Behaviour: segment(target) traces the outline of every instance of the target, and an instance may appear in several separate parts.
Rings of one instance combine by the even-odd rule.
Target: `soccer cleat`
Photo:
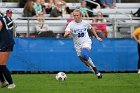
[[[14,83],[13,84],[9,84],[7,88],[10,89],[14,89],[16,86]]]
[[[98,79],[101,79],[102,78],[102,74],[100,73],[97,74]]]
[[[7,87],[8,86],[8,82],[6,81],[0,83],[1,88]]]

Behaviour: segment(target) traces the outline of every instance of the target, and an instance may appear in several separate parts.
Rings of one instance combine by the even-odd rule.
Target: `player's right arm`
[[[67,26],[65,30],[64,37],[65,38],[69,37],[70,36],[72,32],[71,27],[71,21]]]
[[[64,36],[64,38],[66,38],[70,36],[72,32],[71,30],[69,31],[65,31]]]
[[[64,35],[64,39],[65,38],[69,37],[70,33],[69,31],[66,31]]]

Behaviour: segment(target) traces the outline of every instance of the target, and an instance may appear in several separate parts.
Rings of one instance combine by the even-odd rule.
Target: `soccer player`
[[[132,34],[132,38],[134,38],[134,39],[138,44],[138,48],[137,46],[138,50],[138,57],[139,55],[138,64],[138,74],[140,74],[140,24],[139,27],[135,29],[133,33]]]
[[[10,72],[7,67],[6,64],[9,57],[11,51],[13,51],[13,47],[15,43],[13,38],[9,31],[8,30],[8,26],[6,25],[6,21],[4,17],[2,16],[0,16],[0,86],[3,87],[9,86],[6,88],[11,89],[15,88],[15,84],[13,82]]]
[[[82,20],[82,14],[79,9],[75,9],[73,12],[74,20],[69,23],[66,28],[65,31],[64,37],[66,38],[67,37],[70,35],[72,35],[74,43],[75,48],[78,56],[83,63],[93,72],[98,76],[98,79],[102,78],[102,74],[98,71],[96,67],[92,61],[93,60],[89,57],[88,53],[89,54],[91,47],[91,43],[92,45],[91,39],[90,39],[88,34],[87,29],[91,29],[92,33],[93,33],[97,40],[101,41],[103,40],[99,37],[98,36],[95,31],[93,27],[88,23]]]

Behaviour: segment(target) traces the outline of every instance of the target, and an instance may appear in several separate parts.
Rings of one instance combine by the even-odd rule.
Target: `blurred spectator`
[[[8,29],[12,36],[14,35],[14,33],[13,29],[14,25],[13,21],[11,17],[12,17],[12,9],[11,11],[10,9],[6,11],[6,15],[3,17],[6,19],[6,23],[8,27]]]
[[[85,0],[82,0],[81,3],[80,10],[82,14],[82,17],[87,17],[88,19],[89,16],[86,8],[86,4]]]
[[[48,0],[48,3],[45,8],[46,10],[46,14],[50,14],[52,9],[54,9],[55,5],[54,0]]]
[[[21,33],[16,36],[22,38],[28,37],[26,35],[26,34],[27,33]]]
[[[71,13],[70,8],[66,5],[66,1],[64,0],[59,0],[62,4],[63,15],[64,14],[70,14]]]
[[[67,24],[73,20],[74,19],[73,14],[73,12],[71,12],[70,17],[67,18]]]
[[[67,20],[66,27],[73,19],[74,21],[73,13],[72,11],[70,15],[66,20]]]
[[[140,8],[134,13],[133,14],[132,12],[133,16],[140,17]]]
[[[33,6],[36,12],[37,17],[39,15],[37,14],[43,11],[42,9],[42,6],[40,2],[40,0],[36,0],[36,1]]]
[[[42,10],[43,13],[46,14],[46,9],[45,11],[46,7],[45,0],[40,0],[40,2]]]
[[[101,37],[106,38],[107,36],[106,25],[107,27],[106,22],[106,20],[103,16],[102,12],[98,12],[96,17],[93,18],[91,26],[92,25],[94,27],[95,27],[97,34]]]
[[[45,23],[45,20],[42,12],[40,12],[39,14],[38,12],[38,17],[37,18],[35,27],[37,32],[36,36],[39,37],[46,37],[51,38],[55,37],[54,33],[52,33],[54,32],[49,30],[49,26]]]
[[[42,12],[41,11],[38,15],[35,26],[37,33],[37,34],[41,34],[40,33],[48,31],[48,26],[49,25],[45,24],[45,20]]]
[[[59,1],[56,1],[55,4],[55,8],[53,9],[52,10],[50,14],[50,17],[58,17],[62,16],[62,5],[63,3]]]
[[[31,0],[30,0],[25,4],[23,12],[23,17],[31,17],[36,16],[36,12],[34,8],[33,7],[34,2]]]
[[[62,38],[64,36],[60,33],[57,33],[56,36],[56,38]]]
[[[116,0],[100,0],[103,8],[108,8],[112,9],[116,8]]]

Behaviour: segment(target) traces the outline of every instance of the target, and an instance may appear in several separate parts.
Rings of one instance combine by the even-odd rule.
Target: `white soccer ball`
[[[67,77],[65,73],[64,72],[60,72],[56,74],[56,80],[63,81],[67,79]]]

